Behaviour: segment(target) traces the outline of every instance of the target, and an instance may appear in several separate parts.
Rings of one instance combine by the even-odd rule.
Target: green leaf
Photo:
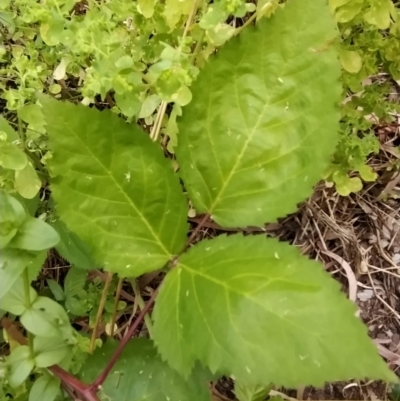
[[[47,284],[55,299],[60,302],[64,300],[65,299],[65,295],[63,290],[60,284],[58,284],[58,282],[52,279],[47,279]]]
[[[29,396],[29,401],[54,401],[60,391],[60,380],[57,378],[48,374],[46,374],[35,380],[35,381],[30,391]]]
[[[170,29],[175,29],[176,25],[180,20],[183,15],[189,15],[192,4],[192,0],[166,0],[165,3],[164,17]]]
[[[43,126],[45,123],[42,111],[40,106],[36,104],[29,104],[18,110],[18,114],[19,118],[25,122],[36,126]]]
[[[96,261],[104,265],[106,270],[118,273],[125,276],[135,276],[162,267],[171,257],[183,248],[186,238],[186,201],[181,189],[178,177],[174,175],[171,164],[165,159],[159,146],[151,142],[150,138],[135,125],[129,125],[109,111],[102,112],[82,106],[77,106],[44,98],[43,102],[53,157],[49,164],[54,174],[60,176],[53,180],[52,193],[57,205],[57,211],[61,218],[90,248]]]
[[[68,315],[62,306],[49,298],[39,296],[32,304],[30,308],[25,311],[20,318],[21,323],[28,331],[37,336],[43,337],[45,338],[58,337],[59,341],[71,339],[74,331],[70,325]]]
[[[176,401],[180,400],[201,401],[208,401],[210,398],[206,380],[201,380],[201,375],[196,373],[187,380],[183,379],[178,373],[169,367],[167,363],[163,362],[159,356],[151,341],[146,339],[133,339],[128,344],[102,386],[101,398],[110,401],[154,401],[167,400]],[[109,359],[117,346],[116,342],[108,341],[104,346],[87,359],[85,366],[81,370],[82,379],[86,382],[91,382],[101,372],[104,365]]]
[[[38,208],[39,202],[39,194],[38,194],[32,198],[28,199],[24,197],[17,193],[16,193],[14,194],[13,195],[15,199],[16,199],[23,205],[30,216],[34,217]]]
[[[361,165],[360,167],[359,165],[358,171],[362,179],[367,182],[375,182],[378,176],[376,172],[370,166],[366,165]]]
[[[376,26],[380,29],[388,29],[390,25],[391,19],[391,9],[393,8],[393,4],[391,0],[375,0],[371,2],[371,7],[364,15],[364,19],[369,23]]]
[[[19,316],[25,313],[27,309],[27,297],[25,294],[25,290],[24,283],[21,277],[18,277],[14,283],[9,291],[5,294],[0,294],[0,309],[11,313],[17,316]],[[29,300],[30,299],[32,303],[38,296],[35,290],[31,286],[30,288]]]
[[[54,46],[60,43],[62,36],[64,28],[64,20],[59,17],[58,19],[54,19],[46,23],[41,24],[40,29],[40,34],[44,42],[49,46]]]
[[[9,244],[9,247],[34,251],[39,251],[52,248],[60,241],[59,237],[56,231],[48,224],[39,218],[28,217],[19,228],[17,233]]]
[[[5,296],[10,289],[25,269],[28,264],[30,264],[34,256],[30,253],[19,250],[11,249],[6,248],[0,252],[0,292],[1,296]]]
[[[15,388],[20,386],[27,378],[33,369],[34,367],[34,361],[30,353],[29,347],[25,345],[19,346],[11,352],[7,359],[7,364],[10,370],[8,377],[8,381],[11,387]]]
[[[294,211],[297,204],[311,194],[312,187],[322,176],[337,141],[339,115],[337,106],[340,100],[341,88],[339,82],[340,68],[335,47],[332,43],[336,37],[335,25],[325,0],[292,0],[267,20],[261,20],[255,28],[246,28],[240,36],[232,39],[206,66],[192,86],[193,100],[186,108],[178,125],[180,134],[176,154],[184,182],[196,210],[201,213],[210,213],[215,221],[223,226],[258,226]]]
[[[31,282],[37,279],[38,276],[45,261],[47,257],[47,250],[36,253],[31,262],[28,266],[28,271],[29,281]],[[19,252],[21,252],[20,249]]]
[[[64,287],[66,296],[71,297],[80,294],[85,285],[87,276],[87,272],[81,269],[75,268],[77,267],[72,266],[69,270],[65,279]]]
[[[139,118],[145,118],[151,116],[154,112],[161,102],[161,100],[159,96],[155,94],[154,94],[147,97],[146,98],[143,103],[139,114]]]
[[[138,0],[138,12],[147,18],[151,18],[153,16],[155,4],[156,4],[156,0]]]
[[[8,141],[12,142],[17,141],[20,139],[18,133],[15,131],[4,117],[5,116],[0,116],[0,132],[4,132],[8,135],[7,136]]]
[[[395,376],[379,356],[361,321],[355,317],[356,307],[341,293],[339,284],[317,263],[301,255],[296,247],[262,236],[249,236],[235,235],[218,237],[198,243],[181,257],[178,264],[167,276],[162,285],[153,314],[154,320],[153,336],[161,354],[171,365],[184,375],[188,375],[195,361],[199,361],[212,371],[227,375],[231,374],[243,383],[281,385],[291,388],[307,385],[321,386],[324,382],[368,377],[372,379],[395,380]]]
[[[21,196],[25,198],[30,199],[34,198],[38,193],[40,189],[42,184],[39,178],[35,169],[29,161],[24,168],[15,172],[15,188]]]
[[[359,177],[349,177],[346,171],[339,170],[332,173],[332,178],[335,184],[335,187],[340,196],[347,196],[351,193],[355,193],[360,191],[363,186],[362,182]]]
[[[178,128],[176,120],[178,116],[182,116],[182,109],[179,105],[175,104],[174,105],[168,119],[168,122],[166,128],[166,132],[169,138],[169,142],[168,143],[167,148],[170,153],[175,153],[174,149],[177,145],[178,142],[177,137],[179,131]]]
[[[335,16],[336,20],[341,23],[345,23],[350,21],[357,16],[360,12],[363,6],[364,0],[352,0],[345,4],[336,10]]]
[[[24,152],[20,149],[14,144],[10,142],[0,140],[0,166],[4,168],[15,170],[22,170],[27,164],[27,158]]]
[[[340,60],[344,69],[349,72],[352,73],[357,73],[361,70],[362,64],[362,59],[358,52],[356,51],[351,51],[343,49],[341,49],[340,54]]]
[[[35,354],[35,365],[39,368],[43,368],[51,366],[60,363],[64,358],[68,352],[71,352],[71,347],[69,346],[57,336],[52,337],[35,337],[33,343],[34,350]]]
[[[56,246],[56,250],[60,253],[61,256],[73,265],[81,269],[92,270],[96,268],[96,264],[90,254],[89,247],[74,233],[68,230],[65,224],[59,219],[52,221],[52,225],[56,230],[60,237],[60,243]]]
[[[134,90],[130,92],[125,92],[122,94],[115,93],[115,98],[117,105],[121,110],[124,115],[130,118],[137,114],[141,108],[141,104],[138,95]]]
[[[19,228],[24,221],[26,217],[26,213],[23,207],[20,202],[13,197],[9,195],[4,191],[0,190],[0,206],[1,204],[0,213],[0,249],[4,248],[14,237],[17,233]]]
[[[240,401],[264,401],[267,397],[270,391],[273,387],[273,385],[250,385],[246,383],[242,383],[236,380],[234,390],[235,388],[235,392],[236,398]]]

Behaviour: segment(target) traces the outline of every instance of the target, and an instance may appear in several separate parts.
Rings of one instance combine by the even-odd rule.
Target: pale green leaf
[[[139,114],[139,118],[145,118],[151,116],[154,112],[161,102],[161,100],[159,96],[155,94],[154,94],[147,97],[146,98],[143,103]]]
[[[46,374],[35,380],[35,381],[30,391],[29,396],[29,401],[54,401],[60,391],[60,380],[57,378],[48,374]]]
[[[23,197],[20,194],[16,193],[12,195],[15,198],[23,205],[30,216],[34,217],[38,208],[39,202],[39,194],[38,194],[32,198],[28,199]]]
[[[7,359],[7,364],[10,371],[8,377],[8,381],[11,387],[15,388],[20,386],[27,378],[33,369],[34,367],[34,361],[32,357],[28,346],[22,345],[13,350]]]
[[[367,165],[362,165],[358,167],[358,171],[362,179],[367,182],[372,182],[376,181],[377,177],[378,177],[377,173],[371,167]]]
[[[380,29],[388,29],[390,25],[391,17],[391,10],[393,6],[392,0],[375,0],[371,2],[371,7],[364,15],[364,19],[369,23],[376,26]]]
[[[159,357],[151,341],[146,339],[134,339],[129,342],[102,387],[101,398],[110,401],[169,401],[208,401],[210,397],[206,380],[202,380],[202,374],[193,374],[187,381],[183,378]],[[96,378],[115,350],[117,343],[109,340],[102,348],[96,351],[94,355],[88,358],[85,365],[81,371],[82,380],[89,382]]]
[[[155,4],[156,4],[156,0],[139,0],[137,1],[138,5],[138,10],[140,14],[141,14],[146,18],[150,18],[153,16]]]
[[[159,146],[151,142],[150,138],[135,125],[128,125],[120,118],[108,111],[102,112],[82,106],[76,106],[46,98],[42,100],[48,125],[47,129],[54,158],[48,163],[54,175],[59,176],[52,182],[52,193],[61,219],[89,246],[95,260],[109,271],[116,272],[125,276],[135,276],[162,267],[171,257],[183,248],[186,238],[186,201],[181,189],[178,177],[174,175],[171,164],[165,159]]]
[[[47,279],[46,281],[48,286],[56,301],[60,301],[58,302],[64,301],[65,297],[64,291],[63,290],[60,284],[56,281],[52,279]]]
[[[35,300],[29,309],[28,309],[21,315],[20,320],[23,326],[34,335],[46,338],[58,337],[60,341],[72,338],[73,329],[70,325],[68,315],[62,306],[49,298],[40,296],[35,299]]]
[[[65,279],[64,287],[65,293],[67,297],[71,297],[77,295],[79,295],[84,288],[86,281],[87,275],[87,271],[72,266],[69,270]]]
[[[5,294],[0,294],[0,309],[11,313],[17,316],[19,316],[26,312],[27,308],[29,305],[28,300],[28,296],[25,292],[24,282],[22,278],[18,277],[16,281],[13,284],[10,290]],[[32,303],[38,296],[35,290],[31,286],[30,288],[29,299]]]
[[[35,337],[33,343],[34,350],[35,354],[35,364],[38,368],[42,368],[51,366],[60,363],[64,358],[68,352],[71,352],[71,347],[69,346],[57,336],[48,336],[44,337]]]
[[[43,126],[45,122],[41,108],[38,104],[29,104],[18,110],[18,114],[19,118],[25,122],[36,126]]]
[[[257,21],[261,18],[265,16],[265,17],[269,17],[275,12],[279,5],[279,0],[260,0],[258,1],[257,2],[257,7],[256,11],[257,15]]]
[[[19,228],[17,233],[10,242],[8,246],[12,248],[15,248],[33,251],[39,251],[52,248],[59,242],[59,236],[52,226],[38,218],[28,217]]]
[[[225,21],[229,13],[223,10],[221,2],[217,2],[210,5],[207,9],[207,11],[200,21],[199,24],[201,28],[206,30],[213,29],[219,24]]]
[[[128,56],[129,55],[125,55],[121,57],[115,62],[115,67],[120,71],[128,69],[131,69],[133,66],[133,61],[132,57]]]
[[[332,12],[333,11],[342,6],[352,1],[353,0],[329,0],[329,4],[331,8]]]
[[[14,238],[18,231],[18,229],[24,221],[27,215],[23,207],[19,201],[5,192],[0,189],[0,206],[1,204],[0,213],[0,249],[4,248]]]
[[[298,202],[310,195],[313,186],[322,176],[338,138],[339,104],[341,93],[341,87],[338,80],[340,72],[336,48],[332,43],[336,37],[335,25],[325,0],[291,0],[268,20],[261,20],[255,28],[246,28],[239,37],[234,38],[208,63],[192,86],[193,100],[186,108],[178,125],[180,134],[176,153],[184,183],[196,210],[201,213],[208,212],[221,226],[258,226],[294,211]]]
[[[264,401],[267,397],[270,391],[273,387],[273,385],[258,385],[254,384],[242,383],[236,379],[234,388],[236,397],[239,401]]]
[[[124,115],[130,118],[137,114],[141,108],[141,104],[137,93],[133,91],[129,92],[125,92],[122,94],[115,93],[115,100],[117,105],[120,109]]]
[[[18,133],[15,131],[4,117],[5,116],[0,116],[0,132],[5,132],[7,135],[7,140],[11,142],[12,142],[16,141],[20,139]]]
[[[46,23],[42,23],[40,26],[40,34],[44,42],[49,46],[55,46],[61,42],[62,35],[64,28],[64,21],[60,17],[57,19],[53,19]]]
[[[168,25],[170,29],[174,29],[177,23],[179,22],[183,15],[189,15],[192,4],[192,0],[165,0],[165,9],[163,14]]]
[[[27,164],[27,158],[24,152],[20,149],[14,144],[8,141],[4,141],[0,140],[0,166],[4,168],[15,170],[22,170]]]
[[[361,179],[358,177],[349,177],[346,171],[338,170],[333,173],[332,178],[335,184],[335,187],[339,195],[343,196],[347,196],[351,193],[355,193],[360,191],[363,186]]]
[[[96,268],[96,264],[90,254],[90,251],[87,245],[74,233],[69,230],[66,226],[59,218],[52,222],[52,226],[56,229],[60,237],[60,241],[56,248],[60,255],[69,262],[73,265],[81,269],[92,270]]]
[[[355,315],[356,309],[340,290],[339,284],[317,263],[301,255],[296,247],[262,236],[249,236],[236,235],[219,237],[198,243],[181,257],[177,266],[167,275],[159,294],[153,315],[154,319],[153,336],[161,354],[177,371],[187,375],[196,360],[219,374],[232,375],[243,383],[283,385],[291,389],[305,384],[320,386],[326,381],[369,378],[374,379],[393,380],[395,376],[379,356],[375,347],[367,335],[367,330]]]
[[[182,116],[182,109],[179,105],[175,104],[174,105],[168,119],[168,122],[166,128],[166,134],[167,134],[169,138],[169,142],[168,143],[167,148],[170,153],[175,153],[174,148],[177,146],[178,140],[177,136],[179,131],[178,128],[177,123],[176,121],[178,116]]]
[[[350,21],[357,16],[360,12],[363,6],[364,0],[352,0],[345,4],[336,10],[335,16],[336,20],[341,23],[345,23]]]
[[[15,249],[9,249],[5,248],[0,253],[0,292],[1,296],[5,296],[10,289],[34,257],[35,256],[27,252]]]
[[[39,252],[35,252],[34,254],[36,254],[32,259],[31,263],[27,266],[29,281],[31,282],[37,279],[41,269],[47,257],[47,250]]]
[[[221,46],[226,42],[233,36],[235,32],[235,28],[230,25],[225,23],[222,23],[217,25],[214,29],[207,31],[207,35],[209,39],[214,46]]]
[[[340,60],[344,69],[349,72],[352,73],[358,73],[360,70],[362,66],[362,59],[360,55],[357,51],[351,51],[343,49],[341,49],[340,54]]]
[[[15,188],[21,196],[25,198],[30,199],[34,198],[38,193],[41,187],[41,181],[39,178],[35,169],[29,161],[24,168],[15,172]]]

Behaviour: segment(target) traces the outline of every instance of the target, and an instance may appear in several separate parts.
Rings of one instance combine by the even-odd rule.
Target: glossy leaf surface
[[[355,378],[394,379],[393,373],[388,369],[367,335],[367,330],[355,315],[355,307],[340,291],[339,285],[322,268],[319,264],[301,255],[295,247],[261,236],[249,236],[235,235],[229,237],[223,236],[200,242],[181,257],[178,265],[167,275],[157,300],[154,315],[154,338],[163,357],[182,374],[189,374],[194,362],[198,360],[214,372],[233,375],[243,383],[284,385],[288,387],[296,387],[300,385],[321,385],[325,382]]]
[[[337,34],[326,0],[292,0],[269,19],[261,19],[256,28],[247,28],[236,38],[230,40],[202,71],[192,87],[193,100],[186,108],[178,125],[180,133],[176,153],[186,187],[197,211],[210,213],[214,220],[223,226],[237,226],[260,225],[294,211],[297,204],[311,194],[312,187],[321,177],[338,138],[339,104],[341,92],[339,81],[340,69],[337,53],[333,44]]]
[[[164,400],[176,401],[180,400],[203,401],[209,401],[209,396],[207,378],[201,374],[193,374],[187,381],[183,378],[165,362],[161,360],[151,341],[146,339],[133,339],[127,345],[102,387],[99,398],[111,401],[157,401]],[[89,382],[94,379],[111,356],[116,346],[115,342],[109,341],[92,356],[88,358],[81,374],[83,380]]]
[[[126,276],[135,276],[162,267],[175,253],[180,251],[184,244],[186,236],[186,202],[178,178],[174,175],[170,163],[165,159],[159,146],[151,142],[150,138],[136,126],[127,124],[110,111],[100,112],[86,107],[63,103],[46,98],[42,100],[53,157],[51,161],[51,171],[56,177],[52,184],[53,195],[57,205],[57,212],[68,227],[87,243],[94,255],[97,262],[104,265],[107,270]]]

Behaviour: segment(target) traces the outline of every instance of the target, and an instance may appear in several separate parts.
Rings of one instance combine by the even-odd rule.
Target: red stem
[[[158,289],[156,289],[149,300],[144,307],[127,332],[119,343],[117,348],[104,369],[95,380],[89,387],[91,391],[97,391],[104,382],[120,356],[125,347],[133,335],[144,318],[146,314],[154,303],[158,293]]]

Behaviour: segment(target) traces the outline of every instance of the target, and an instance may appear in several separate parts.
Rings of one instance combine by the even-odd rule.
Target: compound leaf
[[[263,18],[255,28],[246,28],[240,36],[231,40],[206,66],[192,87],[193,100],[186,108],[178,125],[180,134],[176,153],[185,185],[197,211],[210,213],[221,226],[237,226],[260,225],[294,211],[297,203],[309,196],[313,186],[321,177],[338,138],[339,104],[342,89],[339,83],[340,69],[337,52],[333,43],[336,37],[333,19],[325,0],[289,0],[283,10],[279,8],[269,20]]]
[[[182,249],[186,236],[186,202],[178,179],[173,173],[171,164],[165,159],[159,146],[151,142],[150,138],[136,126],[127,124],[110,111],[101,112],[87,107],[64,103],[43,97],[44,110],[50,142],[50,146],[54,154],[50,165],[52,173],[57,176],[52,183],[52,192],[57,205],[58,213],[69,229],[77,234],[90,248],[97,262],[104,265],[106,270],[118,273],[125,276],[135,276],[161,267],[176,253]]]
[[[158,401],[162,400],[181,401],[189,400],[194,401],[206,401],[210,400],[207,385],[207,377],[203,376],[203,372],[196,372],[187,381],[183,378],[166,363],[162,361],[150,340],[144,339],[134,339],[129,342],[102,387],[101,398],[111,401]],[[104,346],[87,359],[86,363],[81,372],[82,380],[89,381],[95,379],[111,356],[116,347],[117,343],[109,340]]]
[[[181,257],[178,264],[166,277],[157,300],[154,315],[154,339],[163,357],[182,374],[189,374],[194,362],[198,361],[210,368],[213,373],[232,374],[243,383],[283,385],[287,387],[297,387],[301,385],[321,385],[325,382],[355,378],[394,379],[394,375],[380,358],[363,325],[355,315],[355,307],[340,291],[339,285],[316,263],[299,254],[295,247],[261,236],[223,236],[197,244]]]

